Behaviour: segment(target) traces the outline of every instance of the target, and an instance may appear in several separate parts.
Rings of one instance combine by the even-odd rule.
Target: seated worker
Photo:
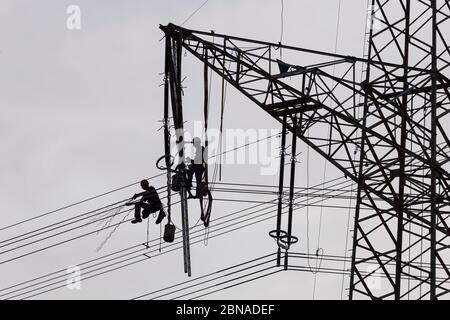
[[[144,191],[140,193],[136,194],[132,197],[133,200],[139,197],[141,197],[140,201],[127,203],[126,205],[135,205],[135,218],[130,222],[134,224],[142,222],[142,219],[146,219],[150,214],[158,211],[159,209],[159,214],[157,218],[156,223],[157,224],[161,223],[165,216],[161,201],[156,190],[153,186],[150,186],[148,180],[142,180],[140,183],[141,187]],[[141,219],[141,207],[143,210]]]
[[[205,149],[201,144],[201,138],[194,138],[193,143],[195,150],[195,156],[193,161],[187,158],[188,162],[188,166],[186,174],[187,174],[187,186],[188,186],[187,190],[191,199],[193,196],[190,189],[192,185],[193,176],[195,175],[197,188],[196,193],[196,197],[200,197],[199,188],[202,181],[203,174],[205,170],[205,161],[203,156]]]

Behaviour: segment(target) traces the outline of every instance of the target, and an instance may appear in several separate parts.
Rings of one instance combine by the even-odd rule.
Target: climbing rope
[[[223,148],[223,126],[224,112],[226,100],[226,92],[227,84],[224,77],[222,77],[221,94],[221,111],[220,115],[219,142],[219,150],[220,154],[222,154]],[[222,155],[220,155],[219,160],[219,181],[222,181]],[[224,50],[226,47],[226,39],[224,39]],[[224,54],[223,63],[225,66],[225,56]],[[229,64],[230,65],[231,61]]]
[[[150,221],[150,219],[147,219],[147,235],[146,233],[147,237],[146,242],[146,246],[148,249],[149,237]]]
[[[163,236],[162,227],[162,222],[160,225],[160,229],[159,244],[159,252],[163,251],[162,250],[162,240]]]
[[[323,254],[324,250],[320,246],[321,234],[323,218],[323,199],[322,199],[320,207],[319,223],[318,228],[318,237],[317,242],[316,257],[319,257],[320,253],[320,259],[316,259],[316,271],[314,274],[313,297],[314,300],[315,298],[317,279],[317,271],[320,270],[323,259]],[[337,16],[336,29],[334,49],[335,55],[337,52],[339,36],[340,24],[340,20],[342,0],[339,0],[338,5]],[[325,181],[328,161],[326,161],[324,165],[323,176],[322,182],[324,185]],[[334,84],[334,79],[336,68],[336,64],[333,64],[333,69],[332,73],[333,77],[331,88],[333,88]],[[330,125],[329,130],[329,135],[331,135],[332,128]],[[332,106],[333,100],[330,101],[330,107]]]
[[[131,209],[127,211],[123,218],[113,229],[97,248],[96,251],[97,252],[99,252],[112,236],[122,224],[126,219],[129,215],[133,209]]]

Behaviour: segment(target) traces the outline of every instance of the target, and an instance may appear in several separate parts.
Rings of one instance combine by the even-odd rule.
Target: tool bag
[[[181,188],[181,187],[184,183],[184,178],[182,174],[178,172],[172,176],[172,183],[171,187],[172,191],[179,192]]]
[[[196,190],[197,197],[205,197],[208,193],[208,183],[203,181],[199,183],[197,187],[197,192]]]
[[[175,229],[176,231],[175,225],[171,224],[171,222],[168,222],[165,226],[165,228],[163,238],[165,242],[171,243],[174,241],[175,237]]]

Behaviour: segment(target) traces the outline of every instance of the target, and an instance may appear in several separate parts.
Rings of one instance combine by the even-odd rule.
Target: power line
[[[29,245],[49,239],[56,236],[64,234],[67,232],[76,230],[98,222],[99,221],[111,218],[116,216],[120,214],[128,212],[130,210],[123,210],[125,211],[120,211],[110,216],[104,217],[94,221],[88,222],[84,224],[65,230],[56,233],[33,241],[25,244],[20,245],[16,247],[0,252],[0,255],[22,248]],[[83,218],[83,219],[67,223],[59,227],[55,228],[21,239],[15,241],[1,246],[0,247],[4,247],[48,232],[53,231],[59,228],[64,227],[77,222],[81,221],[87,218]],[[222,192],[247,193],[252,192],[256,194],[262,194],[257,191],[232,189],[228,190],[225,188],[216,190]],[[261,201],[242,200],[232,199],[217,199],[218,201],[222,200],[223,201],[246,202],[250,202],[261,203]],[[331,192],[336,191],[341,191],[341,195],[343,193],[342,188],[339,190],[329,189]],[[104,227],[97,230],[97,232],[108,228]],[[302,196],[305,194],[296,193],[296,196]],[[316,195],[319,197],[323,197],[323,195]],[[342,196],[337,196],[333,198],[341,197]],[[114,208],[119,208],[119,206]],[[111,209],[107,211],[111,211]]]
[[[87,199],[82,200],[51,211],[19,222],[13,224],[2,228],[0,231],[40,218],[63,210],[101,197],[126,188],[130,187],[139,183],[141,181],[121,187],[117,188],[99,195],[94,196]],[[35,230],[0,242],[1,243],[15,239],[24,235],[39,231],[52,226],[65,222],[69,221],[75,218],[83,216],[106,208],[123,202],[129,199],[126,199],[115,203],[105,206],[101,208],[86,212],[86,213],[70,218],[64,220],[57,223],[52,224],[48,226],[40,228]],[[270,136],[256,140],[234,148],[225,151],[219,154],[213,155],[207,159],[211,159],[223,154],[225,154],[248,146],[262,141],[267,140],[277,135],[275,134]],[[162,173],[148,178],[145,180],[150,180],[164,175],[166,173]],[[156,190],[158,190],[165,187],[161,187]]]
[[[123,222],[128,222],[133,219],[127,219],[129,220],[122,221],[118,223],[104,227],[69,239],[62,241],[56,243],[24,254],[2,261],[0,261],[0,265],[28,256],[32,254],[46,250],[50,248],[76,240],[86,236],[94,234],[107,229],[115,227]],[[0,253],[1,254],[15,250],[23,247],[29,245],[48,239],[57,235],[63,234],[63,233],[81,228],[90,223],[70,229],[63,232],[60,232],[55,235],[49,236],[42,239],[34,240],[34,241],[18,247],[1,252]],[[127,210],[119,212],[120,214],[129,211]]]
[[[267,219],[262,219],[265,220]]]
[[[238,280],[246,277],[260,273],[274,268],[276,266],[269,266],[269,267],[259,270],[248,273],[241,276],[236,277],[230,280],[222,282],[218,284],[210,286],[207,287],[199,290],[196,290],[188,294],[184,294],[176,297],[172,299],[179,299],[184,297],[187,295],[200,292],[209,289],[214,288],[214,287],[228,283],[232,281]],[[204,294],[191,298],[193,301],[193,299],[197,299],[206,295],[214,293],[223,290],[239,285],[255,280],[260,278],[262,277],[258,277],[253,279],[252,279],[228,286],[224,288],[217,290]],[[269,274],[272,274],[280,271],[282,270],[278,270],[276,271]]]
[[[133,299],[137,299],[178,287],[185,286],[181,288],[152,298],[150,299],[157,299],[168,296],[175,293],[184,291],[192,288],[198,286],[241,272],[246,269],[244,269],[225,275],[221,275],[215,278],[207,280],[191,285],[193,282],[207,278],[211,276],[220,274],[223,270],[216,271],[208,274],[173,285],[139,296]],[[330,262],[338,262],[347,261],[350,259],[346,256],[330,255],[323,255],[322,260]],[[299,252],[293,252],[288,255],[293,258],[302,259],[310,258],[315,259],[320,259],[317,256]],[[338,272],[338,274],[344,274],[348,273],[348,270],[335,268],[320,268],[317,272],[324,273],[328,273],[329,270],[333,270]],[[266,255],[231,267],[224,270],[230,270],[230,269],[258,261],[271,256],[272,255]],[[289,265],[289,271],[292,268],[302,268],[301,271],[309,271],[307,266],[299,265]],[[196,291],[192,291],[181,296],[176,297],[175,299],[188,296],[188,295],[209,289],[207,288],[203,288]],[[247,269],[254,268],[273,261],[276,259],[272,259],[266,262],[256,264],[246,268]],[[369,271],[364,274],[369,275],[374,274],[374,271],[370,272]],[[367,263],[377,265],[373,261]],[[222,284],[230,282],[229,280],[222,283]],[[213,285],[218,287],[219,284]],[[188,287],[184,285],[189,284]],[[227,288],[222,288],[223,290]]]
[[[72,228],[63,232],[60,232],[51,236],[48,236],[42,239],[39,239],[30,243],[16,247],[6,251],[2,252],[3,253],[7,252],[23,247],[27,245],[33,244],[47,239],[64,233],[65,232],[77,229],[85,226],[89,224],[89,223],[84,225]],[[108,229],[110,227],[114,227],[118,225],[119,224],[114,224],[114,225],[98,229],[92,232],[90,232],[81,236],[70,239],[62,242],[63,243],[76,239],[77,239],[83,236],[93,234],[93,233]],[[226,199],[217,199],[220,201],[225,201],[244,202],[248,202],[263,203],[265,202],[257,201],[246,200]],[[32,253],[41,251],[52,246],[50,246],[43,249],[40,249],[36,251],[33,251]],[[334,195],[334,196],[330,198],[336,198],[340,196],[341,195]],[[341,208],[343,208],[339,206],[331,206],[329,207]],[[117,214],[120,214],[125,212],[127,211],[123,211],[119,213]],[[337,191],[332,189],[331,190],[330,192]],[[10,260],[5,261],[9,263]],[[298,193],[296,193],[296,196],[298,196]],[[4,263],[6,262],[2,262],[0,263]],[[345,192],[340,192],[343,193]]]
[[[0,231],[2,231],[27,222],[35,220],[66,209],[73,207],[78,205],[110,194],[130,187],[135,185],[139,183],[140,182],[134,182],[134,183],[108,191],[104,193],[85,199],[65,206],[58,208],[31,218],[20,221],[4,227],[0,228]],[[163,173],[156,175],[146,179],[148,180],[153,179],[161,176],[165,174],[166,173]]]
[[[214,232],[231,227],[231,226],[239,224],[250,220],[256,218],[272,213],[276,212],[276,210],[273,210],[273,211],[262,214],[259,214],[258,216],[251,218],[246,219],[242,221],[224,227],[219,229],[219,230],[214,230]],[[43,278],[44,277],[40,277],[35,279],[34,279],[24,283],[0,290],[1,291],[3,291],[10,288],[16,287],[20,285],[28,283],[35,280]],[[226,233],[245,227],[252,225],[253,223],[251,223],[244,226],[236,228],[232,230],[225,232]],[[265,218],[256,222],[254,224],[265,221],[274,217],[271,216],[267,218]],[[19,289],[15,290],[15,292],[26,289],[24,288]],[[257,206],[253,206],[247,209],[249,209],[254,208],[259,206],[258,204]],[[276,199],[266,202],[269,203],[275,201]],[[143,250],[144,249],[142,249],[131,253],[130,254]],[[244,210],[240,210],[235,213],[243,212],[242,211]],[[114,259],[110,259],[109,261],[117,259],[117,258],[112,258]],[[56,278],[50,279],[50,281],[55,279],[58,278],[57,276]],[[215,219],[218,220],[224,217],[219,217],[221,218]],[[201,235],[198,236],[194,238],[197,238],[201,236]],[[103,257],[99,258],[97,259],[100,259],[105,258]],[[259,209],[258,211],[254,211],[256,212],[260,212]],[[231,221],[231,220],[227,221],[224,223]],[[144,259],[140,261],[143,261],[147,259]],[[9,294],[13,292],[10,292],[6,294]],[[60,272],[63,271],[65,270],[60,270]],[[57,273],[58,272],[54,272],[53,274]],[[121,251],[127,251],[125,250],[127,249],[123,250]],[[131,258],[127,258],[127,260],[129,259]],[[38,284],[42,284],[42,281],[41,283]],[[136,247],[138,246],[133,246]],[[125,256],[127,255],[122,255]],[[81,265],[83,264],[78,264]],[[39,289],[34,289],[37,290]],[[156,238],[155,240],[157,240]],[[167,245],[166,247],[168,247]],[[110,256],[109,254],[108,256]],[[121,257],[117,257],[119,258]],[[94,260],[96,260],[95,258]],[[125,259],[124,261],[126,261]],[[89,262],[91,262],[90,260]],[[106,262],[108,262],[107,260]],[[123,262],[122,260],[121,262]],[[33,284],[32,286],[34,286]],[[5,295],[4,293],[3,295]]]
[[[246,225],[235,228],[212,236],[209,238],[213,238],[230,233],[232,232],[267,220],[273,218],[273,216],[265,218],[254,223],[250,223]],[[146,257],[140,260],[134,262],[128,263],[126,265],[114,268],[110,270],[104,271],[100,273],[83,279],[84,280],[90,279],[90,278],[102,275],[109,272],[144,261],[149,259],[146,255]],[[41,294],[61,288],[63,288],[66,286],[65,282],[66,280],[60,281],[65,284],[58,287],[53,288],[21,299],[27,299]],[[183,248],[181,247],[174,248],[152,256],[152,258]],[[203,242],[203,239],[200,239],[194,242],[191,242],[191,245]],[[204,235],[201,234],[191,239],[201,238]],[[165,247],[171,247],[178,243],[173,243]],[[133,258],[127,258],[126,260],[120,262],[126,262]],[[160,250],[156,249],[149,252],[157,252]],[[220,230],[228,228],[230,226],[227,226],[220,229]],[[143,255],[141,254],[135,257],[135,258]],[[15,296],[8,298],[14,298]],[[16,296],[23,295],[21,294]],[[111,264],[114,265],[116,264]],[[85,274],[87,273],[82,273]],[[34,289],[37,290],[39,289]]]
[[[25,233],[0,242],[1,243],[13,240],[36,232],[42,230],[44,230],[51,227],[74,219],[97,211],[102,210],[110,206],[116,205],[128,200],[130,199],[127,199],[120,201],[110,205],[105,206],[101,208],[93,210],[71,218],[34,230],[30,232]],[[270,136],[250,142],[245,144],[226,151],[221,153],[223,154],[237,150],[262,141],[267,140],[277,135],[275,134]],[[21,241],[50,231],[56,230],[58,228],[54,228],[54,229],[43,232],[17,241]],[[114,192],[114,191],[123,189],[130,186],[121,187],[109,192],[110,193]],[[160,174],[155,176],[146,179],[149,180],[160,176],[164,174]],[[80,219],[71,223],[66,223],[64,226],[77,222],[84,220]],[[217,154],[208,158],[210,159],[219,156],[221,154]],[[43,215],[31,218],[31,220],[37,219]],[[103,196],[99,195],[91,198],[93,199]],[[86,217],[86,219],[93,217],[95,215],[89,216],[91,217]],[[109,209],[112,210],[119,208],[117,207]],[[156,190],[160,190],[165,187],[161,187]],[[102,214],[108,211],[104,211],[99,213]],[[76,204],[65,206],[68,207],[75,205]],[[4,246],[7,246],[16,242],[11,243]],[[23,221],[18,224],[26,222],[27,221]],[[59,209],[52,211],[55,212]],[[117,214],[123,213],[122,211]],[[109,217],[110,218],[116,215],[114,215]],[[165,199],[166,197],[160,198]],[[101,221],[102,219],[96,220]],[[89,200],[84,200],[85,202]]]
[[[264,204],[269,204],[277,199],[273,199],[273,200],[262,202],[259,204],[249,207],[245,209],[236,211],[237,212],[230,214],[232,215],[243,212],[243,211],[252,209],[260,206]],[[78,265],[83,265],[102,258],[107,257],[114,254],[113,252],[113,254],[109,254],[105,256],[92,260],[77,264]],[[225,215],[227,216],[220,217],[214,220],[219,220],[227,217],[231,215]],[[125,249],[117,252],[115,253],[119,253],[126,250],[127,249]],[[38,277],[37,279],[33,279],[35,280],[39,279]],[[64,270],[59,270],[62,271],[66,271]],[[136,247],[135,245],[134,247]],[[131,248],[133,248],[132,246]],[[1,289],[0,291],[2,291]]]
[[[32,238],[36,236],[44,234],[75,223],[101,215],[123,207],[123,203],[130,200],[129,198],[112,204],[105,206],[101,208],[90,211],[84,213],[71,218],[54,223],[17,236],[1,241],[0,244],[8,241],[15,240],[10,243],[0,246],[0,248],[25,240]],[[91,221],[83,225],[78,227],[79,228],[92,224],[97,223],[100,221],[105,220],[118,215],[125,211],[120,211],[110,216],[105,216],[93,221]],[[50,228],[57,225],[61,225],[60,226],[44,231],[37,233],[36,232]],[[83,217],[84,215],[86,217],[73,221],[71,221],[77,218]],[[155,190],[161,190],[164,187],[161,187]],[[86,215],[90,214],[95,213],[94,215],[86,216]],[[24,238],[17,240],[16,239],[21,237],[25,237]],[[98,213],[96,212],[100,210],[104,210]],[[165,197],[160,198],[165,200]],[[71,229],[65,231],[71,231]],[[111,206],[115,207],[109,208]],[[70,220],[71,222],[66,222]],[[110,209],[105,210],[106,208]]]
[[[92,260],[86,261],[87,262],[76,264],[80,266],[97,261],[115,254],[121,253],[125,251],[133,249],[142,245],[136,245],[134,246],[120,250],[112,254],[109,254]],[[21,283],[17,285],[2,289],[0,289],[0,292],[5,290],[19,286],[30,282],[35,281],[54,274],[65,271],[65,268],[60,270],[52,273],[45,276],[43,276],[24,282]],[[236,211],[231,214],[221,217],[211,221],[215,221],[235,215],[261,206],[263,204],[260,204]],[[133,252],[119,257],[108,260],[106,262],[120,258],[143,250],[145,249],[140,249],[138,250]],[[213,226],[217,226],[227,222],[228,222],[233,220],[229,220],[215,225]],[[260,212],[260,210],[258,210],[251,213],[250,214],[258,212]],[[153,239],[151,242],[157,241],[159,239]],[[85,269],[91,267],[93,266],[88,266],[90,267],[85,267]],[[268,201],[267,204],[270,204],[270,201]],[[178,235],[181,232],[177,232]],[[57,278],[54,278],[50,280],[53,280]]]
[[[120,222],[115,224],[92,231],[60,242],[29,252],[0,262],[0,264],[2,264],[13,261],[26,256],[39,252],[43,251],[47,249],[52,248],[59,245],[64,244],[71,241],[79,239],[86,236],[91,235],[99,231],[105,230],[110,228],[115,227],[122,223],[123,222]],[[225,199],[224,201],[240,202],[241,200]],[[265,202],[255,201],[257,203],[263,203]],[[336,208],[342,208],[344,207],[334,206]],[[268,202],[271,202],[277,200],[275,199],[270,201]],[[35,242],[29,243],[32,244],[38,241],[33,241]],[[131,220],[131,219],[127,220],[125,221],[127,222]],[[80,227],[76,227],[72,229],[76,229]],[[43,239],[39,239],[39,241],[45,240]],[[49,238],[51,236],[49,236],[45,238]],[[19,247],[23,247],[25,245],[23,245]],[[11,249],[7,251],[10,251],[14,249]],[[126,212],[127,211],[123,211],[122,213]],[[334,197],[329,197],[332,198]],[[248,202],[250,201],[245,201]],[[13,248],[16,249],[18,248]]]
[[[316,256],[303,253],[298,253],[294,252],[289,254],[290,257],[295,258],[306,259],[306,256],[316,259],[322,259],[331,262],[338,262],[349,259],[346,257],[329,255],[325,255],[320,258]],[[213,285],[208,287],[193,291],[187,293],[176,297],[174,299],[182,298],[192,294],[207,290],[214,287],[229,283],[229,282],[271,269],[277,268],[274,266],[243,275],[242,276]],[[183,291],[219,279],[219,277],[188,286],[172,292],[152,298],[155,299],[160,298],[174,293]],[[318,273],[348,274],[348,270],[336,268],[322,267],[318,271]],[[246,283],[249,281],[244,281],[200,295],[190,299],[195,299],[242,284]],[[310,272],[308,266],[299,265],[289,265],[287,270],[302,271]],[[188,283],[186,282],[182,282],[182,283],[159,290],[152,292],[153,293],[162,291]],[[362,275],[368,276],[374,274],[376,271],[362,272]],[[207,275],[199,277],[189,282],[204,278],[217,273],[211,273]],[[375,276],[386,278],[386,276],[381,274],[375,274]],[[262,265],[265,263],[260,263],[250,268]],[[376,265],[373,261],[369,263]],[[230,275],[230,274],[221,276],[224,277]],[[405,279],[407,278],[403,277],[401,278]],[[284,271],[280,269],[279,271]],[[255,280],[259,278],[258,276]],[[147,295],[143,295],[142,297]]]
[[[209,0],[206,0],[195,10],[182,22],[180,26],[182,26],[186,23],[200,10],[207,4]]]
[[[179,289],[151,298],[151,300],[157,299],[195,287],[216,280],[221,279],[234,274],[238,273],[260,266],[276,261],[276,259],[272,258],[267,261],[259,262],[261,260],[265,259],[274,255],[276,253],[271,253],[258,258],[234,265],[224,269],[186,281],[185,281],[180,284],[175,285],[158,290],[145,294],[144,294],[132,299],[133,300],[138,299],[176,287],[185,284],[197,281],[198,280],[206,278],[212,275],[220,275],[212,279],[211,279]],[[220,274],[222,273],[245,265],[245,267],[236,271],[231,272],[226,274]],[[248,264],[259,261],[258,263],[253,265]]]
[[[261,141],[261,139],[252,143],[254,143]],[[245,147],[245,146],[248,145],[247,143],[245,146],[242,146]],[[232,149],[234,150],[238,148]],[[266,139],[271,137],[268,137]],[[337,180],[337,179],[334,179],[334,180]],[[111,226],[112,227],[115,225]],[[229,151],[226,151],[229,152]],[[338,178],[339,179],[339,178]],[[106,229],[106,228],[105,228]]]
[[[278,269],[278,270],[265,274],[249,279],[246,280],[238,283],[227,286],[223,288],[212,291],[195,297],[191,298],[193,300],[221,291],[237,286],[257,280],[274,274],[283,271],[283,269]],[[274,268],[276,267],[273,266],[257,271],[247,275],[235,278],[232,281],[239,279],[241,279],[246,276],[252,275],[266,271]]]

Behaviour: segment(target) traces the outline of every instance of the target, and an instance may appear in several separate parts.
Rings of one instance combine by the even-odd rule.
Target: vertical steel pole
[[[176,133],[176,140],[178,151],[178,162],[184,175],[184,164],[185,160],[184,151],[184,138],[183,117],[181,85],[181,61],[182,45],[181,32],[179,39],[172,39],[172,48],[170,48],[170,56],[165,57],[171,60],[168,66],[170,77],[169,81],[172,106],[172,112]],[[189,237],[188,210],[187,201],[187,192],[183,182],[180,189],[181,204],[182,226],[183,248],[184,268],[184,272],[191,276],[190,248]],[[167,34],[166,38],[170,38]]]
[[[166,158],[165,162],[167,170],[167,207],[168,221],[171,222],[171,183],[170,160],[171,151],[170,148],[170,142],[169,119],[169,64],[171,60],[171,52],[170,37],[166,34],[165,43],[165,62],[164,85],[164,117],[163,121],[164,127],[164,149]]]
[[[292,225],[293,203],[293,199],[295,183],[295,179],[296,151],[297,129],[297,117],[295,114],[292,119],[293,119],[292,141],[291,152],[290,184],[289,197],[288,221],[287,240],[290,244],[292,232]],[[287,270],[288,266],[288,249],[286,249],[284,264],[284,269]],[[288,246],[289,249],[289,244]]]
[[[407,137],[406,120],[408,110],[407,109],[408,98],[405,94],[402,99],[401,108],[402,112],[401,121],[400,144],[401,148],[398,150],[399,168],[399,175],[398,196],[395,200],[394,209],[397,215],[397,230],[396,253],[396,259],[394,296],[395,300],[400,300],[401,294],[402,259],[403,245],[404,221],[403,216],[405,201],[404,197],[406,181],[405,164],[405,153]],[[410,38],[410,0],[406,0],[405,17],[405,30],[404,55],[403,64],[404,68],[403,73],[403,89],[405,93],[409,88],[408,79],[409,48]]]
[[[437,129],[436,120],[437,122],[437,52],[437,9],[436,0],[431,0],[432,16],[432,47],[431,51],[432,57],[432,69],[431,110],[431,140],[430,144],[431,152],[431,158],[433,166],[436,165],[437,149],[436,139]],[[431,239],[430,248],[430,299],[435,301],[436,297],[436,237],[437,209],[436,189],[437,177],[436,171],[432,166],[431,171],[430,192],[431,198],[431,202],[430,241]]]
[[[191,277],[190,243],[189,234],[188,206],[187,201],[187,192],[186,188],[182,182],[180,190],[181,203],[182,219],[183,248],[184,256],[185,272]],[[177,77],[177,95],[179,115],[181,119],[181,128],[183,128],[183,121],[182,116],[183,112],[182,103],[182,95],[181,72],[182,50],[182,43],[181,32],[180,30],[179,38],[177,42],[176,55],[176,59],[177,63],[176,67]],[[182,154],[180,157],[180,162],[184,163],[184,132],[182,139],[183,139]]]
[[[359,220],[362,200],[363,186],[365,177],[364,174],[364,168],[365,150],[367,135],[366,129],[367,123],[367,117],[369,109],[367,90],[364,97],[364,104],[362,126],[360,144],[359,152],[360,152],[359,158],[358,179],[358,188],[355,212],[353,232],[352,255],[350,277],[349,300],[353,300],[353,295],[355,287],[355,274],[357,273],[356,258],[356,250],[358,242]],[[370,61],[372,53],[373,37],[373,29],[372,27],[373,21],[371,20],[371,24],[369,39],[368,58],[365,81],[368,83],[370,79]],[[372,20],[375,15],[375,0],[372,0],[371,5],[371,18]]]
[[[183,242],[184,264],[185,268],[184,269],[188,276],[191,276],[191,272],[190,249],[189,228],[188,217],[186,188],[182,187],[180,192],[181,200],[182,218]]]
[[[205,46],[204,51],[204,123],[205,145],[205,154],[202,155],[202,159],[206,162],[205,175],[205,180],[207,184],[209,182],[208,177],[208,148],[209,144],[208,135],[208,127],[209,105],[209,90],[208,67],[208,50]]]
[[[279,190],[278,203],[277,220],[276,227],[277,237],[279,237],[281,228],[282,210],[283,191],[284,179],[285,154],[286,132],[286,115],[284,115],[283,120],[281,138],[280,162],[279,179]],[[280,266],[281,262],[281,249],[278,245],[277,258],[277,266]]]

